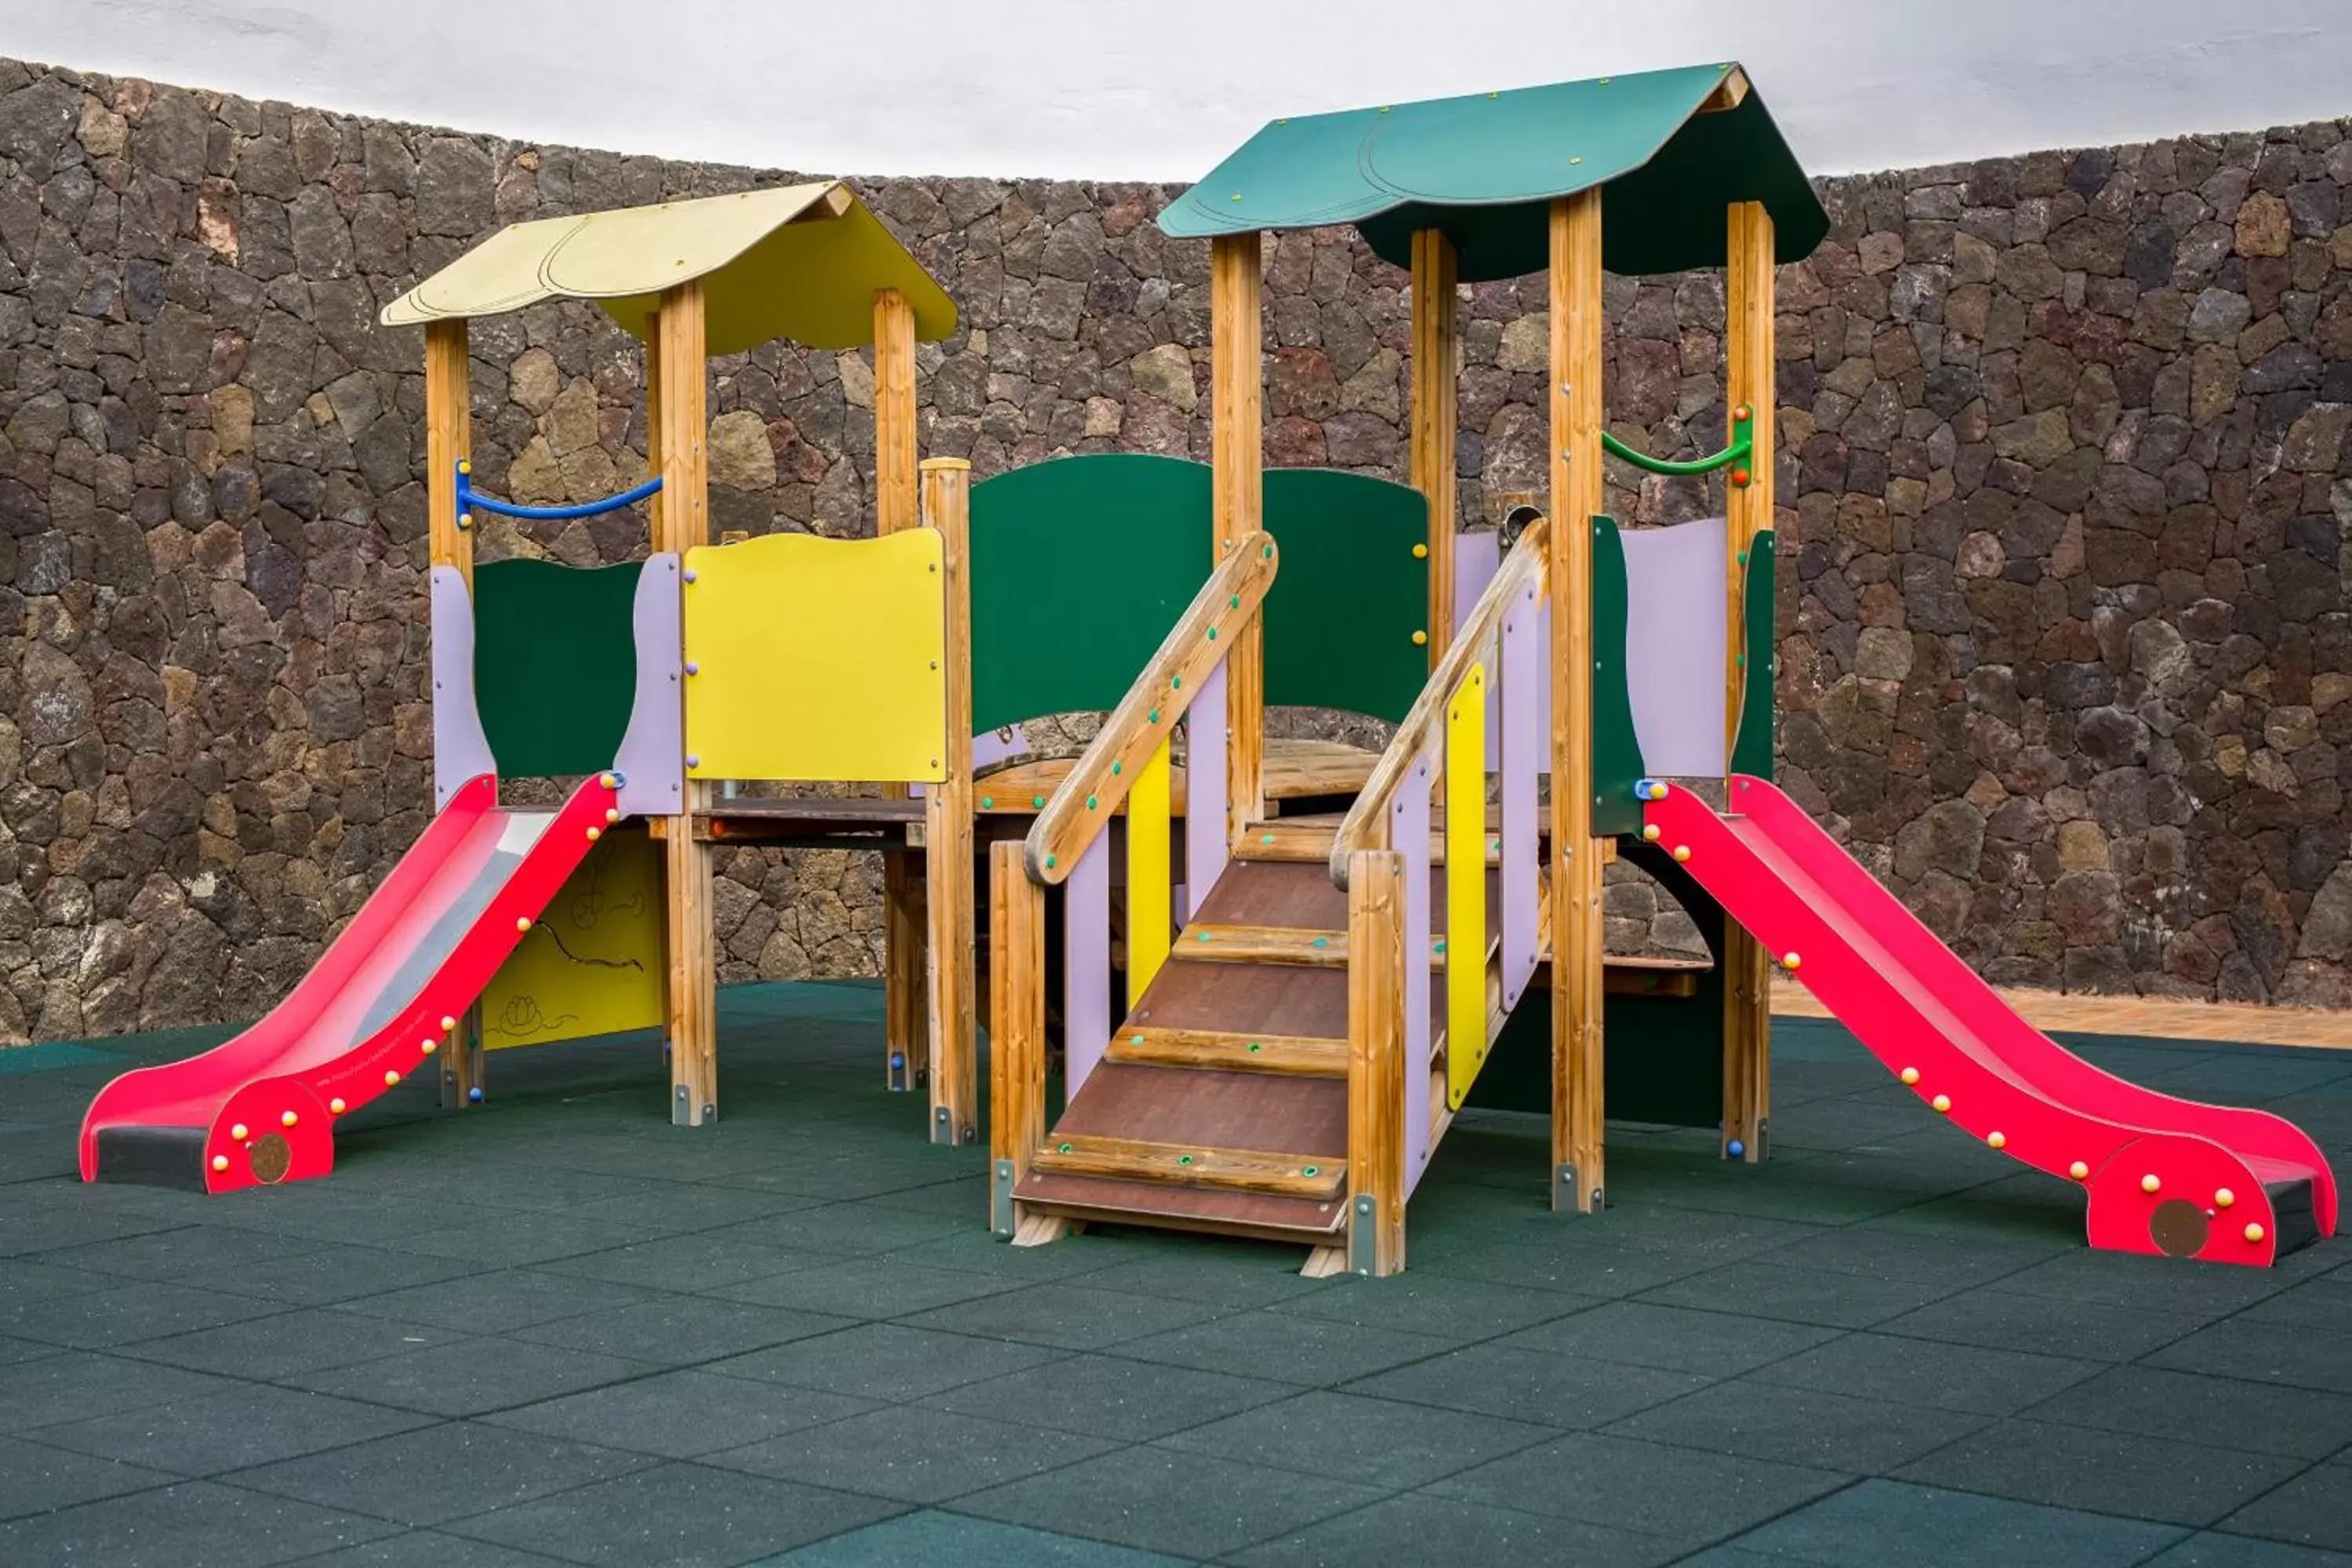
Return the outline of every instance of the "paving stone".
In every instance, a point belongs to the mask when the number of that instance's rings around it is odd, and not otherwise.
[[[1766,1524],[1734,1542],[1780,1562],[1789,1558],[1841,1568],[1880,1568],[1897,1562],[1921,1568],[1979,1568],[1988,1561],[2065,1564],[2072,1568],[2124,1568],[2179,1540],[2185,1532],[2174,1527],[1871,1479]]]
[[[861,1493],[910,1503],[940,1504],[982,1489],[1090,1458],[1118,1446],[1109,1440],[907,1406],[892,1406],[708,1456],[703,1462],[838,1490]]]
[[[958,1510],[1014,1523],[1197,1559],[1221,1556],[1381,1499],[1375,1489],[1323,1479],[1303,1486],[1297,1475],[1153,1447],[1125,1448],[1038,1477],[1007,1484],[960,1500]]]
[[[1311,1391],[1160,1438],[1167,1447],[1255,1466],[1272,1467],[1393,1489],[1418,1487],[1555,1436],[1553,1429],[1525,1423],[1351,1394]]]
[[[415,1527],[434,1525],[559,1492],[647,1465],[645,1457],[483,1424],[457,1422],[435,1425],[238,1472],[236,1485]]]
[[[1984,1426],[1980,1416],[1740,1380],[1621,1420],[1607,1429],[1612,1434],[1761,1459],[1765,1458],[1852,1473],[1888,1471]]]
[[[1037,1365],[1055,1358],[1043,1349],[886,1324],[866,1324],[710,1363],[711,1372],[872,1399],[905,1401]]]
[[[895,1568],[908,1563],[951,1563],[974,1568],[1180,1568],[1181,1559],[956,1514],[929,1510],[902,1515],[768,1559],[754,1568]]]
[[[1689,1393],[1713,1381],[1706,1377],[1493,1345],[1478,1345],[1449,1352],[1352,1383],[1347,1392],[1488,1415],[1566,1429],[1594,1427]]]
[[[1754,1381],[1988,1415],[2010,1415],[2103,1371],[2101,1363],[1871,1332],[1850,1334],[1753,1371]]]
[[[430,1417],[307,1392],[246,1383],[162,1405],[45,1426],[27,1435],[28,1441],[142,1466],[184,1478],[203,1478],[384,1436],[430,1424]]]
[[[102,1563],[109,1568],[183,1568],[213,1563],[271,1564],[286,1563],[394,1532],[397,1527],[373,1519],[209,1482],[192,1482],[131,1493],[0,1524],[0,1562],[26,1563]]]
[[[1555,1439],[1439,1481],[1431,1489],[1447,1496],[1635,1531],[1688,1547],[1734,1533],[1849,1484],[1850,1476],[1820,1468],[1721,1455],[1602,1435],[1580,1433]]]
[[[1130,1441],[1157,1437],[1295,1394],[1293,1384],[1098,1355],[1078,1355],[1055,1362],[1047,1373],[1024,1371],[961,1386],[920,1401],[927,1406],[962,1414]]]
[[[1733,1300],[1730,1310],[1696,1310],[1644,1300],[1612,1302],[1501,1338],[1496,1343],[1508,1348],[1560,1353],[1710,1376],[1732,1376],[1836,1338],[1834,1330],[1736,1314],[1746,1303]]]
[[[676,1568],[726,1568],[873,1522],[900,1510],[902,1505],[698,1465],[669,1463],[450,1525],[452,1533],[551,1552],[570,1561],[611,1568],[658,1563]]]
[[[2118,1433],[2010,1419],[1904,1467],[1902,1479],[1930,1485],[2191,1526],[2210,1525],[2303,1468],[2300,1460]]]

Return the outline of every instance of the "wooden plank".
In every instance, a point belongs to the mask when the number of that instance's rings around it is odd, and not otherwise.
[[[1486,689],[1484,665],[1472,665],[1446,710],[1442,790],[1445,805],[1445,984],[1448,1083],[1444,1101],[1449,1107],[1459,1108],[1485,1059],[1488,1045],[1486,994],[1488,932],[1486,731]]]
[[[1738,108],[1747,96],[1750,86],[1743,69],[1735,66],[1729,68],[1723,80],[1701,104],[1698,112],[1704,113],[1719,112]]]
[[[426,323],[425,365],[429,564],[456,566],[472,587],[473,556],[471,531],[457,525],[457,464],[470,453],[470,399],[467,321],[457,317]],[[483,1049],[478,1010],[468,1010],[443,1061],[441,1100],[445,1109],[463,1109],[475,1102],[474,1092],[483,1088]]]
[[[1304,1076],[1267,1075],[1133,1066],[1104,1060],[1055,1120],[1053,1139],[1078,1134],[1254,1151],[1320,1163],[1346,1158],[1346,1087],[1341,1082]]]
[[[934,1143],[962,1144],[975,1140],[977,1117],[977,937],[971,757],[969,554],[970,463],[959,458],[926,459],[920,466],[920,520],[940,536],[946,626],[944,778],[926,789],[924,914],[929,972],[924,994],[929,1048],[929,1133]],[[911,366],[912,314],[906,311],[906,331]]]
[[[1356,1272],[1382,1277],[1404,1268],[1403,1111],[1404,1108],[1402,878],[1408,873],[1403,858],[1391,851],[1358,850],[1349,868],[1350,933],[1360,956],[1347,973],[1349,1056],[1348,1116],[1350,1170],[1347,1196],[1349,1266]]]
[[[1450,239],[1441,228],[1417,230],[1412,236],[1409,481],[1426,497],[1429,506],[1427,653],[1433,670],[1452,640],[1454,605],[1454,538],[1459,526],[1457,481],[1458,346],[1457,256]]]
[[[1592,519],[1601,510],[1602,339],[1601,191],[1597,188],[1554,199],[1549,216],[1550,539],[1552,627],[1552,949],[1556,957],[1553,992],[1552,1197],[1554,1207],[1596,1213],[1604,1204],[1602,860],[1591,831],[1592,646],[1590,616],[1593,573]]]
[[[1377,762],[1379,754],[1340,742],[1273,737],[1265,742],[1263,780],[1268,801],[1352,796],[1363,788]],[[978,810],[984,815],[1033,815],[1061,784],[1076,763],[1076,758],[1051,758],[1022,763],[995,771],[979,781]],[[1188,768],[1177,764],[1171,768],[1171,812],[1179,818],[1189,815]]]
[[[1185,928],[1175,952],[1181,960],[1231,963],[1267,963],[1333,968],[1345,968],[1349,954],[1348,931],[1227,924],[1196,921]]]
[[[665,1024],[670,1046],[672,1121],[677,1125],[699,1126],[716,1119],[718,1100],[712,865],[709,847],[693,834],[691,816],[707,806],[708,784],[689,780],[681,811],[664,837],[667,898],[667,931]],[[680,554],[707,542],[709,533],[706,362],[707,310],[703,283],[698,279],[664,292],[657,306],[648,355],[654,414],[649,416],[649,467],[663,479],[653,548]]]
[[[1164,747],[1185,707],[1211,669],[1225,660],[1231,683],[1233,660],[1248,629],[1257,625],[1258,609],[1278,565],[1275,542],[1262,531],[1248,536],[1213,572],[1088,747],[1040,811],[1027,838],[1030,874],[1044,885],[1058,884],[1068,876],[1084,849],[1125,800],[1147,763]]]
[[[1018,841],[1003,840],[990,846],[991,1079],[992,1227],[1000,1235],[1012,1237],[1020,1222],[1012,1195],[1045,1131],[1045,912],[1044,889],[1027,879]]]
[[[1747,674],[1740,657],[1748,644],[1745,594],[1747,559],[1759,533],[1774,527],[1775,408],[1774,225],[1761,203],[1736,203],[1727,208],[1727,414],[1751,413],[1749,459],[1727,483],[1728,637],[1725,674],[1727,740],[1737,739]],[[1727,922],[1725,951],[1722,1150],[1753,1163],[1765,1154],[1769,1100],[1769,953],[1736,922]]]
[[[1125,1064],[1328,1078],[1346,1077],[1348,1044],[1344,1038],[1129,1026],[1119,1030],[1111,1040],[1106,1059]]]
[[[877,535],[919,526],[917,426],[916,323],[912,304],[896,289],[877,289],[873,298],[876,453],[876,512]]]
[[[919,1083],[932,1084],[931,1059],[936,1045],[929,1029],[929,919],[920,868],[894,855],[883,866],[886,1083],[893,1090],[910,1090]],[[904,295],[895,289],[879,289],[873,296],[876,443],[876,514],[877,537],[919,526],[913,313]],[[886,798],[910,799],[908,784],[893,780],[883,786]],[[936,1139],[940,1130],[935,1103],[928,1129]]]
[[[1261,531],[1263,500],[1263,236],[1253,232],[1213,238],[1211,253],[1213,479],[1213,540],[1218,560],[1224,560]],[[1263,816],[1264,650],[1262,628],[1254,624],[1234,641],[1228,664],[1228,834]]]
[[[1138,774],[1128,801],[1126,916],[1127,996],[1129,1008],[1138,1004],[1167,956],[1173,930],[1171,845],[1171,750],[1165,738]]]
[[[1347,1183],[1347,1161],[1327,1157],[1300,1157],[1286,1153],[1102,1136],[1056,1132],[1037,1149],[1029,1167],[1041,1173],[1145,1180],[1305,1198],[1332,1198]]]
[[[1316,1245],[1340,1230],[1345,1205],[1337,1199],[1313,1199],[1227,1189],[1181,1186],[1163,1182],[1056,1174],[1033,1171],[1024,1180],[1017,1198],[1024,1218],[1041,1214],[1202,1234]]]

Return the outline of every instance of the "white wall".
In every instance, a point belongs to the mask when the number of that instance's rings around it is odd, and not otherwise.
[[[2028,150],[2283,124],[2352,112],[2352,7],[2343,0],[0,0],[0,50],[20,58],[533,140],[843,174],[919,173],[1190,180],[1272,116],[1732,58],[1744,60],[1801,157],[1814,173],[1885,169]]]

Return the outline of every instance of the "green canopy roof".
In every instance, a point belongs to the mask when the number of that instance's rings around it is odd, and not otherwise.
[[[1160,214],[1161,228],[1178,237],[1354,223],[1381,258],[1409,267],[1411,234],[1437,226],[1454,242],[1463,281],[1517,277],[1548,266],[1548,205],[1552,198],[1605,184],[1603,263],[1612,272],[1638,275],[1722,265],[1726,258],[1726,205],[1736,201],[1761,201],[1774,217],[1778,259],[1801,260],[1827,233],[1828,216],[1761,101],[1735,63],[1692,67],[1273,121]]]

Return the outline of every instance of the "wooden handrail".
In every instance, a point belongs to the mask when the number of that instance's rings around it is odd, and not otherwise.
[[[1538,605],[1544,603],[1549,583],[1549,519],[1538,518],[1526,528],[1489,584],[1378,763],[1339,829],[1329,860],[1332,880],[1344,890],[1349,885],[1349,857],[1358,850],[1383,847],[1379,836],[1391,797],[1411,772],[1412,763],[1434,741],[1434,729],[1473,665],[1493,657],[1505,611],[1517,595],[1532,585]]]
[[[1059,885],[1072,872],[1078,859],[1122,805],[1142,769],[1167,739],[1203,681],[1234,645],[1237,633],[1255,620],[1279,563],[1273,537],[1260,530],[1241,537],[1218,565],[1040,813],[1025,840],[1026,875],[1040,886]]]

